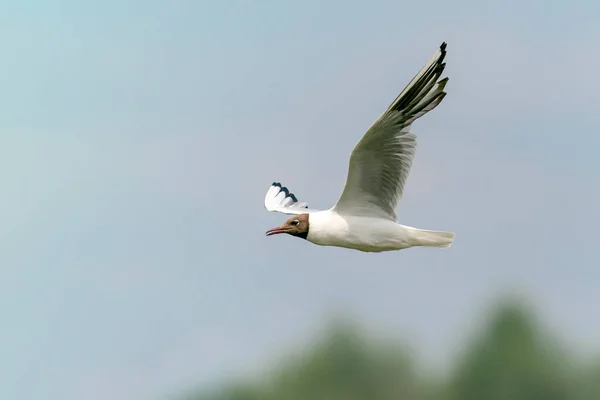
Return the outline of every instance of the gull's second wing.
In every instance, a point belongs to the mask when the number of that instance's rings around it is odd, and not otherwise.
[[[412,122],[435,108],[445,96],[444,88],[449,78],[437,81],[446,66],[444,62],[446,43],[443,43],[437,51],[388,108],[367,131],[354,149],[350,158],[348,175],[344,191],[333,209],[342,214],[378,217],[396,221],[396,207],[411,167],[416,147],[416,136],[409,132]]]
[[[317,210],[309,209],[307,203],[298,201],[295,195],[288,190],[285,186],[283,186],[278,182],[273,182],[273,183],[268,190],[266,195],[264,204],[267,211],[274,212],[278,212],[286,214],[300,214],[319,211]]]

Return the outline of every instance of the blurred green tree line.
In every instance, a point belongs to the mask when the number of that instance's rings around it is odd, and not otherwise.
[[[565,351],[522,303],[504,300],[494,308],[482,324],[483,328],[466,341],[461,355],[449,370],[442,374],[427,372],[420,367],[405,346],[395,342],[370,339],[354,324],[337,321],[333,323],[319,341],[290,358],[282,361],[256,381],[232,383],[215,391],[194,393],[183,398],[187,400],[585,400],[600,400],[600,357],[594,362],[579,360]]]

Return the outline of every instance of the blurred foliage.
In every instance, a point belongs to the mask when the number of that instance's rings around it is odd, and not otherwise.
[[[492,311],[483,329],[467,342],[462,355],[443,379],[418,370],[414,360],[406,349],[398,344],[369,339],[355,325],[335,322],[320,341],[291,358],[284,360],[262,378],[248,384],[226,385],[216,392],[196,394],[185,398],[191,400],[388,400],[396,399],[413,400],[600,400],[600,361],[589,365],[580,365],[559,346],[526,308],[519,304],[503,302]]]

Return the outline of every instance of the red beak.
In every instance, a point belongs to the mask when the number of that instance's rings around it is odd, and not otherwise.
[[[271,229],[266,232],[266,236],[268,236],[285,233],[287,232],[287,229],[281,227],[277,227],[272,229]]]

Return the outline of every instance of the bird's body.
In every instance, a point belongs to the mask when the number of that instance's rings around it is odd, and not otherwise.
[[[355,249],[367,252],[377,252],[389,250],[397,250],[410,247],[406,232],[400,225],[390,221],[377,218],[354,216],[345,216],[331,210],[327,210],[309,214],[309,229],[307,240],[315,244],[325,246],[334,246]]]
[[[399,224],[392,221],[379,218],[360,216],[342,215],[332,210],[327,210],[307,214],[310,228],[306,239],[315,244],[325,246],[333,246],[354,249],[366,252],[379,252],[405,249],[410,247],[418,246],[449,247],[452,241],[450,235],[446,235],[442,232],[426,231]]]
[[[436,107],[447,94],[443,91],[448,79],[437,80],[443,71],[446,44],[444,42],[431,59],[411,81],[388,108],[367,131],[354,149],[350,158],[348,174],[345,187],[338,201],[331,209],[323,211],[308,209],[306,203],[299,203],[295,196],[279,183],[275,181],[269,189],[265,198],[266,210],[296,215],[282,225],[267,232],[267,236],[284,233],[303,238],[317,245],[342,247],[367,252],[379,252],[405,249],[416,246],[439,247],[451,247],[455,234],[451,232],[424,230],[398,224],[396,220],[396,208],[410,170],[416,147],[416,136],[409,132],[413,122]]]

